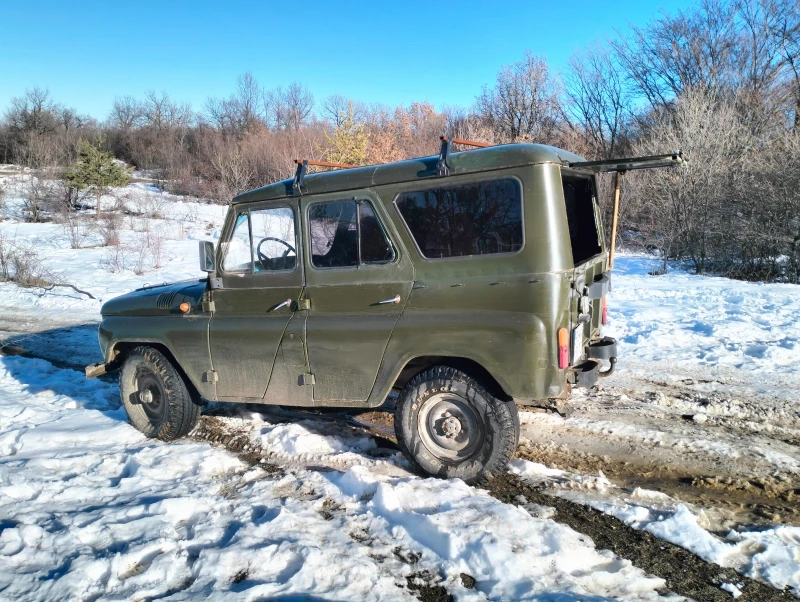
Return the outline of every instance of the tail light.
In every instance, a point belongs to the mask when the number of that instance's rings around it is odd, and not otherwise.
[[[567,328],[562,328],[558,330],[558,346],[559,368],[564,369],[568,367],[569,363],[569,347],[568,343],[569,337]]]
[[[602,306],[601,319],[602,325],[606,325],[608,320],[608,308],[606,298],[606,296],[603,296],[602,301]]]

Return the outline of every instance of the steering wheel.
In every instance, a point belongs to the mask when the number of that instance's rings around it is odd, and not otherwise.
[[[261,252],[261,248],[262,244],[268,241],[272,241],[279,242],[288,248],[283,252],[282,257],[286,258],[290,252],[294,252],[296,254],[295,248],[287,242],[282,239],[274,237],[265,237],[259,242],[256,249],[256,253],[263,266],[273,259],[268,257]]]

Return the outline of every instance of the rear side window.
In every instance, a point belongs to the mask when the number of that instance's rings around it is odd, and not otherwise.
[[[476,255],[484,255],[517,252],[523,246],[522,197],[519,181],[509,178],[496,180],[445,186],[403,193],[397,196],[396,205],[421,253],[426,258],[441,258]]]
[[[395,256],[394,249],[380,223],[371,204],[367,201],[348,200],[350,201],[321,202],[311,205],[308,209],[311,253],[311,263],[315,268],[328,268],[355,267],[359,265],[392,262]]]
[[[570,238],[574,264],[577,265],[597,255],[602,252],[599,239],[592,181],[590,177],[563,175],[562,178]]]

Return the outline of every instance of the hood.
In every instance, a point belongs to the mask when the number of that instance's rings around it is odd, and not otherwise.
[[[189,280],[175,283],[140,289],[115,298],[105,303],[100,310],[103,317],[115,315],[135,316],[161,316],[181,313],[178,308],[181,303],[188,302],[192,307],[192,311],[196,311],[203,293],[206,289],[207,280]]]

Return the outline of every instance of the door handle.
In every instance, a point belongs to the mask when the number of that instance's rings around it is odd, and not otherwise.
[[[394,304],[398,304],[402,301],[400,295],[396,295],[392,298],[380,301],[376,304],[378,305],[394,303]]]
[[[286,300],[271,308],[267,311],[275,311],[284,307],[290,307],[291,309],[292,300],[290,299],[286,299]]]

